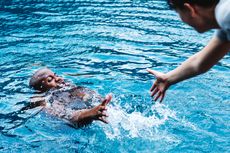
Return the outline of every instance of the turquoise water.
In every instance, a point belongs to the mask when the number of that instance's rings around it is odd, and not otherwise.
[[[229,152],[230,148],[230,70],[229,54],[215,66],[208,73],[173,86],[168,91],[163,104],[153,102],[148,92],[155,78],[146,72],[146,67],[164,72],[171,70],[204,46],[211,37],[213,32],[200,35],[191,28],[181,22],[175,12],[168,9],[165,1],[155,0],[68,0],[1,0],[0,5],[0,84],[0,152],[109,152],[140,152],[144,153],[161,152]],[[113,93],[113,99],[108,108],[110,125],[106,125],[99,122],[95,122],[87,128],[77,129],[70,127],[60,120],[52,117],[36,109],[23,113],[17,111],[28,103],[34,92],[28,86],[29,79],[34,70],[46,66],[73,83],[91,88],[104,96],[108,93]]]

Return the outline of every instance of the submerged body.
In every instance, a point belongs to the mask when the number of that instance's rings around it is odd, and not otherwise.
[[[73,116],[74,112],[82,110],[91,109],[96,105],[94,104],[99,104],[102,99],[97,93],[87,88],[78,86],[73,87],[73,85],[70,89],[70,87],[65,87],[58,89],[54,89],[50,91],[46,94],[45,101],[45,111],[46,111],[50,114],[67,120],[71,120]],[[79,113],[75,114],[75,118],[79,117],[80,113],[79,111]]]

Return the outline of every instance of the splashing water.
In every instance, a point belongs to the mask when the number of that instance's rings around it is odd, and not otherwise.
[[[176,12],[169,10],[166,1],[158,0],[53,0],[1,0],[0,5],[0,16],[1,20],[0,37],[0,110],[1,129],[0,142],[0,152],[114,152],[141,152],[145,153],[154,152],[229,152],[230,148],[229,130],[230,110],[229,88],[230,80],[230,56],[228,55],[215,66],[206,74],[178,84],[168,90],[163,104],[153,103],[148,93],[154,78],[146,72],[146,68],[167,72],[178,66],[182,62],[203,47],[213,35],[212,31],[205,34],[199,35],[190,27],[181,22]],[[49,67],[61,76],[74,83],[98,91],[102,96],[111,92],[116,96],[108,106],[110,124],[106,125],[96,121],[89,127],[82,129],[71,128],[62,121],[41,112],[36,115],[36,110],[27,113],[17,112],[28,103],[34,92],[28,87],[28,81],[34,71],[45,66]]]
[[[157,116],[161,116],[160,118],[155,115],[149,116],[148,117],[139,112],[133,112],[129,114],[118,105],[114,107],[109,107],[108,110],[109,116],[110,128],[108,129],[104,129],[106,134],[109,138],[113,139],[117,137],[123,137],[124,135],[121,133],[124,132],[128,134],[127,137],[135,138],[136,137],[148,138],[155,139],[155,138],[157,131],[157,127],[165,123],[168,119],[169,118],[175,118],[175,112],[174,112],[160,104],[157,104],[153,106],[152,107],[151,111],[153,111],[159,115]]]

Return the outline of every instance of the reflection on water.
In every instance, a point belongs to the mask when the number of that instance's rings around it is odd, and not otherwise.
[[[213,68],[209,73],[174,86],[168,91],[164,104],[153,103],[149,95],[149,90],[153,77],[146,73],[146,68],[152,68],[166,72],[176,67],[183,61],[205,45],[212,35],[212,31],[206,34],[199,35],[192,29],[180,21],[176,13],[168,9],[165,1],[157,0],[90,0],[29,0],[25,1],[19,0],[1,0],[0,5],[0,17],[1,21],[0,36],[0,115],[1,125],[0,148],[1,152],[28,152],[32,151],[53,152],[160,152],[211,152],[225,152],[229,150],[229,123],[229,102],[230,64],[228,55]],[[110,121],[109,125],[96,122],[89,127],[77,130],[67,125],[60,120],[43,113],[37,113],[40,108],[24,112],[19,110],[27,104],[34,93],[28,86],[28,81],[33,72],[42,66],[48,66],[60,75],[76,84],[88,87],[97,91],[101,94],[113,93],[114,98],[109,107]]]

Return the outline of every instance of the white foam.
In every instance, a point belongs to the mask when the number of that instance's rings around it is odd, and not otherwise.
[[[150,116],[145,116],[141,113],[139,112],[128,113],[118,105],[114,106],[109,106],[108,110],[110,126],[108,129],[108,127],[104,128],[106,136],[111,139],[118,138],[126,137],[127,136],[131,138],[142,137],[140,138],[154,139],[154,140],[163,138],[172,139],[166,134],[158,134],[158,127],[161,125],[165,124],[169,117],[174,118],[176,117],[176,113],[168,108],[164,105],[160,104],[156,104],[152,106],[151,111],[153,111],[157,113],[159,115],[155,116],[154,113]]]

